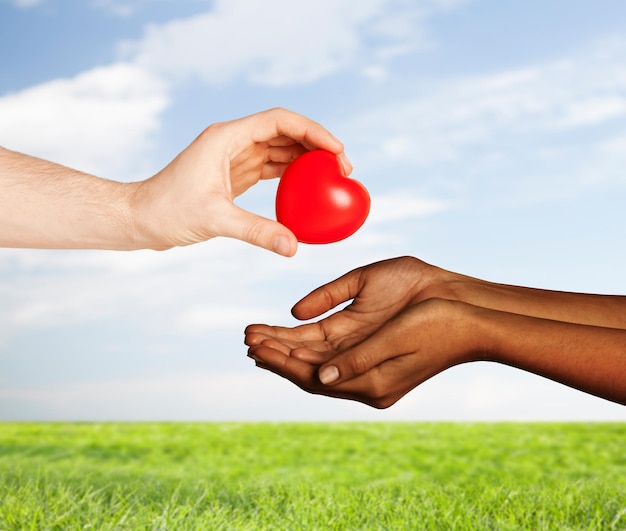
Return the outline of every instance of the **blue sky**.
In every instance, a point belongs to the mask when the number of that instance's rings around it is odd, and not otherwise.
[[[305,394],[290,383],[254,367],[243,344],[243,328],[250,322],[294,325],[288,309],[311,289],[355,267],[380,259],[409,254],[445,268],[495,281],[571,291],[626,294],[623,202],[626,194],[626,4],[621,0],[590,1],[403,0],[234,1],[160,0],[0,0],[0,144],[106,177],[126,181],[146,178],[167,163],[207,125],[281,105],[319,120],[343,141],[357,177],[372,193],[372,212],[362,229],[347,240],[327,246],[301,246],[297,256],[288,260],[233,240],[217,239],[190,248],[126,253],[83,251],[0,250],[0,419],[391,420],[626,419],[624,408],[520,371],[483,362],[455,368],[428,381],[387,411],[377,411],[356,403]],[[240,205],[272,218],[276,182],[260,184],[239,200]]]

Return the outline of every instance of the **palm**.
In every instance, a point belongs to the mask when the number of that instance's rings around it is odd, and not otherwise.
[[[322,363],[336,354],[360,342],[371,335],[390,319],[414,302],[415,298],[420,292],[419,281],[416,282],[415,268],[418,264],[412,259],[397,259],[377,263],[354,271],[308,295],[294,307],[294,316],[301,318],[311,318],[353,298],[352,303],[342,310],[318,322],[299,326],[294,328],[278,327],[261,327],[254,330],[262,335],[254,341],[270,340],[270,344],[287,354],[296,351],[295,354],[314,363]]]
[[[291,139],[283,137],[277,137],[265,142],[252,142],[241,150],[237,155],[230,159],[230,176],[232,196],[237,198],[260,180],[270,179],[278,177],[282,174],[287,165],[300,155],[306,151],[305,147]]]

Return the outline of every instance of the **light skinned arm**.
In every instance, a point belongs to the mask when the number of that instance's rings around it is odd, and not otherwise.
[[[493,284],[448,272],[410,257],[404,257],[359,268],[312,292],[294,307],[293,314],[300,319],[310,319],[352,299],[346,308],[318,322],[292,328],[251,325],[245,330],[249,353],[259,366],[277,373],[310,392],[360,401],[376,407],[388,407],[425,380],[454,365],[479,360],[494,361],[534,373],[598,396],[624,404],[626,400],[626,331],[620,325],[626,312],[626,298],[554,292]],[[585,323],[558,320],[564,316],[576,317]],[[453,298],[459,294],[487,306]],[[619,313],[621,318],[606,311],[606,304]],[[513,313],[512,301],[519,301]],[[468,282],[472,289],[461,289]],[[575,306],[575,311],[560,306]]]
[[[123,250],[146,249],[161,250],[200,242],[219,236],[236,238],[287,256],[292,256],[297,250],[297,239],[288,229],[275,221],[260,217],[236,206],[232,201],[260,180],[279,177],[290,162],[308,149],[325,149],[336,154],[346,175],[353,170],[343,151],[343,145],[318,123],[285,109],[273,109],[236,120],[211,125],[169,164],[154,176],[141,182],[127,183],[108,180],[0,147],[0,246],[30,248],[78,248]]]

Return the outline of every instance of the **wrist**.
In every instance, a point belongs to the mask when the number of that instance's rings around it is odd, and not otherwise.
[[[142,188],[143,182],[123,183],[123,188],[119,218],[124,232],[124,241],[126,242],[127,250],[135,250],[150,249],[154,247],[151,244],[151,239],[146,221],[147,217],[146,204],[142,197]]]
[[[417,321],[413,323],[414,328],[424,331],[428,336],[421,339],[424,344],[437,345],[437,355],[442,365],[439,370],[444,370],[453,366],[468,362],[485,360],[485,353],[491,350],[492,342],[489,315],[490,311],[467,303],[444,298],[436,299],[431,298],[414,306],[415,314]]]
[[[506,303],[506,299],[512,295],[505,290],[495,284],[472,277],[452,272],[445,271],[440,277],[438,291],[442,297],[461,302],[478,307],[497,309],[501,309]]]
[[[470,294],[477,289],[471,286],[475,279],[428,264],[423,264],[419,272],[419,282],[416,292],[416,297],[417,301],[422,301],[432,298],[443,299],[453,301],[465,302],[471,304],[473,303]]]
[[[493,340],[491,315],[493,311],[458,300],[449,302],[455,307],[455,320],[449,324],[448,330],[455,330],[457,344],[454,351],[458,353],[455,360],[455,364],[487,360],[491,358],[494,344]]]
[[[170,219],[177,214],[165,205],[155,187],[156,183],[154,177],[147,180],[128,184],[127,192],[128,216],[128,236],[129,242],[133,249],[167,250],[176,245],[167,241],[165,237],[167,227],[162,226],[162,219]]]

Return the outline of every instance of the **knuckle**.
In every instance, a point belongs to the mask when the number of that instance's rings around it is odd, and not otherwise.
[[[349,367],[353,374],[359,375],[363,374],[368,371],[370,363],[369,357],[366,353],[360,352],[355,352],[349,359]]]
[[[453,309],[455,304],[454,301],[442,298],[435,297],[424,300],[420,305],[423,311],[427,311],[432,317],[437,318],[442,318],[448,315]]]
[[[320,292],[324,300],[324,303],[325,307],[329,308],[333,308],[335,305],[335,298],[330,290],[326,289],[325,289]]]
[[[275,106],[263,112],[268,116],[273,116],[280,115],[286,113],[286,109],[283,109],[285,108],[279,106]]]
[[[215,122],[207,127],[203,130],[200,136],[204,138],[213,136],[214,134],[219,135],[228,124],[225,122]]]
[[[265,224],[264,220],[253,220],[246,228],[244,238],[247,242],[256,243],[260,242],[264,239],[265,233]]]
[[[397,259],[397,263],[402,264],[400,265],[412,266],[419,262],[415,257],[407,255],[405,255],[398,258]]]
[[[388,393],[387,386],[379,380],[376,380],[370,384],[369,393],[370,396],[377,401],[384,400]]]

